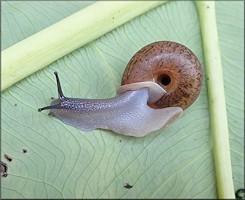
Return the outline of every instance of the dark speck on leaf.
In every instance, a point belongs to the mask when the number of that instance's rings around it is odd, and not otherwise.
[[[7,168],[8,170],[7,164],[1,161],[0,164],[1,164],[0,169],[1,174],[2,172],[2,177],[7,177],[8,173],[7,172]]]
[[[9,155],[5,154],[4,153],[4,158],[8,160],[10,163],[12,160],[12,159]]]
[[[129,189],[131,189],[133,186],[128,183],[125,183],[124,186],[124,188]]]
[[[27,153],[27,150],[25,149],[21,150],[24,152],[22,153]]]

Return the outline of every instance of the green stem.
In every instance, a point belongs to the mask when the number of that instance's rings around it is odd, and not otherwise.
[[[48,65],[56,60],[95,39],[112,30],[139,15],[144,13],[153,8],[161,4],[165,3],[165,1],[128,1],[112,2],[100,1],[102,2],[97,2],[66,18],[56,23],[12,46],[2,51],[2,78],[1,91],[2,91],[24,78]]]
[[[211,129],[213,140],[213,148],[216,177],[218,196],[220,198],[235,198],[234,193],[234,189],[232,177],[232,173],[230,153],[229,137],[227,117],[226,108],[225,97],[222,68],[220,52],[216,22],[215,7],[215,1],[196,1],[196,5],[199,13],[203,43],[206,71],[208,91],[209,98],[210,116],[210,121]]]

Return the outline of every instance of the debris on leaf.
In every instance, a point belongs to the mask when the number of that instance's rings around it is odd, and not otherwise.
[[[124,188],[130,189],[134,186],[129,184],[130,183],[125,183],[124,186]]]

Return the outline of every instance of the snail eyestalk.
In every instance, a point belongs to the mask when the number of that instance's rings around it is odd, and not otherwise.
[[[38,108],[39,113],[40,112],[44,110],[53,109],[62,109],[60,102],[59,104],[57,104],[53,105],[40,108]]]
[[[55,71],[54,74],[56,78],[57,85],[58,95],[59,96],[59,100],[65,99],[65,95],[64,97],[62,89],[60,82],[58,74],[59,73]],[[49,106],[47,106],[42,108],[38,108],[39,113],[40,112],[44,110],[53,109],[62,109],[63,107],[62,108],[61,103],[55,104],[53,103]],[[57,100],[52,101],[55,102],[57,102]],[[50,99],[54,99],[53,97]]]
[[[63,94],[63,93],[60,82],[58,75],[58,72],[54,72],[56,78],[58,93],[60,99],[66,98],[65,97]]]

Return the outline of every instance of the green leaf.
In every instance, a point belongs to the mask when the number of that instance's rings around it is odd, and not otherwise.
[[[64,124],[55,118],[48,116],[46,112],[41,113],[37,112],[37,108],[50,104],[50,97],[57,97],[56,85],[53,72],[58,70],[65,95],[73,97],[88,98],[108,98],[116,95],[116,90],[120,84],[121,76],[127,63],[134,53],[146,44],[159,40],[172,40],[186,45],[197,55],[205,69],[204,57],[198,16],[195,6],[192,2],[169,2],[131,21],[96,40],[56,61],[44,69],[22,80],[2,93],[2,137],[1,141],[2,149],[1,160],[8,164],[8,176],[2,179],[2,188],[1,193],[3,198],[159,198],[215,198],[217,194],[209,120],[208,92],[205,84],[199,97],[193,105],[184,112],[184,116],[165,130],[153,133],[143,138],[137,138],[122,136],[110,131],[98,130],[89,133],[80,131]],[[226,100],[226,106],[228,117],[233,176],[235,191],[244,186],[244,157],[243,150],[244,146],[243,123],[244,119],[243,94],[244,47],[243,2],[217,2],[216,7],[216,14],[224,77]],[[78,2],[9,2],[2,3],[2,50],[88,5],[90,3]],[[134,187],[128,190],[123,187],[126,182]],[[4,158],[4,154],[11,156],[13,161],[8,161]],[[23,148],[28,151],[23,154]]]
[[[142,1],[135,1],[105,2],[101,1],[88,6],[48,27],[8,48],[2,51],[2,80],[1,91],[2,91],[26,77],[68,54],[82,46],[100,37],[106,33],[118,27],[128,21],[153,8],[154,8],[166,2],[164,1],[150,1],[146,2]],[[101,13],[96,15],[93,13]]]
[[[233,179],[235,191],[241,188],[244,188],[244,153],[242,149],[244,149],[244,22],[244,4],[241,2],[236,2],[230,3],[226,2],[222,2],[217,4],[217,12],[216,16],[218,25],[219,40],[220,44],[222,61],[224,77],[224,84],[226,95],[226,107],[228,116],[228,120],[230,137],[231,157],[232,163]]]

